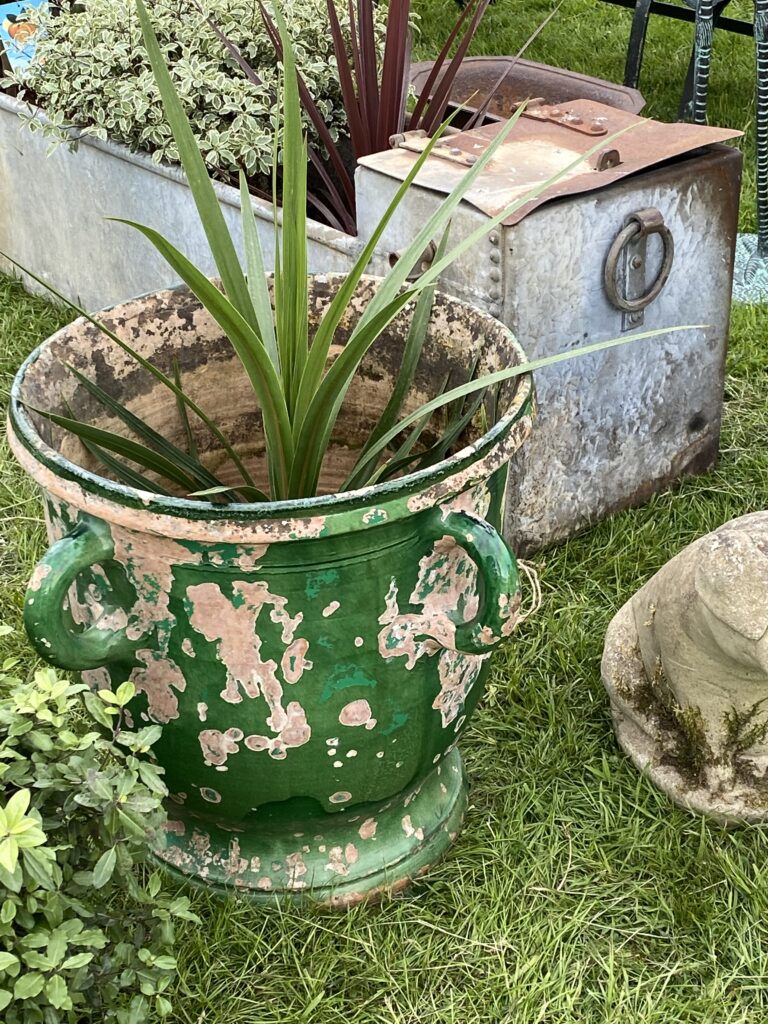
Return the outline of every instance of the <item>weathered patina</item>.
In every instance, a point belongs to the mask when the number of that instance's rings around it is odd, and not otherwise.
[[[606,637],[602,669],[618,739],[633,761],[670,797],[684,807],[707,814],[724,823],[768,821],[768,615],[768,513],[758,512],[732,521],[688,546],[671,560],[628,601],[612,621]]]
[[[183,438],[175,403],[92,326],[80,320],[42,345],[21,369],[13,389],[10,435],[16,456],[44,490],[51,548],[37,568],[25,602],[27,628],[43,658],[78,671],[98,689],[132,679],[138,692],[129,709],[132,722],[164,725],[156,750],[170,790],[167,844],[155,853],[172,871],[214,887],[235,887],[261,899],[306,895],[342,906],[402,885],[429,867],[448,847],[459,829],[466,804],[466,784],[457,742],[482,690],[491,651],[514,626],[519,600],[515,559],[496,531],[501,520],[506,462],[530,430],[531,380],[525,376],[485,406],[453,455],[429,469],[354,492],[336,493],[358,446],[389,396],[406,336],[403,323],[371,351],[342,411],[319,497],[299,501],[227,505],[139,491],[102,477],[77,440],[29,411],[69,406],[105,426],[121,430],[64,368],[72,363],[168,436]],[[257,479],[264,477],[262,436],[245,378],[218,329],[184,288],[117,307],[107,318],[112,328],[164,370],[179,356],[186,390],[226,428]],[[506,327],[457,301],[439,295],[408,409],[434,396],[448,372],[463,377],[477,358],[481,372],[524,358]],[[322,314],[338,282],[316,277],[311,286],[313,325]],[[338,345],[378,283],[369,277],[361,283]],[[210,467],[225,474],[219,454],[200,429],[197,442]]]

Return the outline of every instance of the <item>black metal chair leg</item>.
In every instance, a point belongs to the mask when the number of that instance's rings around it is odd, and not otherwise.
[[[652,0],[636,0],[626,60],[624,80],[625,85],[634,88],[638,88],[651,4]]]
[[[697,45],[694,41],[678,114],[678,121],[685,121],[694,120],[694,83],[696,70],[697,50]],[[717,26],[719,21],[730,0],[718,0],[714,5],[712,22],[714,30]]]

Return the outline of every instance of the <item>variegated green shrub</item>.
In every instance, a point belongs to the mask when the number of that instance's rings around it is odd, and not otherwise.
[[[277,59],[255,0],[160,0],[152,5],[153,22],[175,84],[189,116],[207,164],[226,179],[241,168],[253,179],[271,173],[276,118],[275,101],[279,78]],[[43,16],[36,57],[23,79],[11,73],[3,87],[18,86],[22,98],[42,106],[51,124],[43,130],[62,139],[70,125],[82,133],[127,144],[131,149],[150,152],[155,160],[179,161],[143,43],[134,4],[131,0],[88,0],[87,4],[57,17]],[[325,0],[283,0],[280,7],[289,27],[299,67],[334,139],[345,133],[346,125]],[[238,47],[264,84],[250,83],[207,22],[209,18]],[[339,15],[343,25],[348,25],[347,4],[339,0]],[[310,139],[315,139],[310,121],[306,121]]]
[[[0,1019],[6,1024],[143,1024],[172,1010],[166,992],[176,970],[173,956],[174,918],[192,919],[187,898],[162,895],[159,875],[141,867],[148,839],[165,824],[161,801],[165,791],[160,770],[144,756],[159,732],[158,725],[127,731],[123,706],[134,693],[133,683],[123,684],[117,693],[87,694],[85,712],[80,692],[87,689],[59,677],[53,668],[40,669],[28,683],[15,674],[16,662],[8,660],[0,670]]]

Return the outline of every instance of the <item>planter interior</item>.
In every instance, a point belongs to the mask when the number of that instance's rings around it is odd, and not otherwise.
[[[140,354],[171,376],[174,358],[178,359],[185,391],[217,422],[262,488],[267,485],[261,420],[248,378],[219,327],[185,288],[125,303],[110,323]],[[77,417],[122,435],[131,435],[123,423],[99,404],[65,367],[73,365],[161,434],[181,447],[185,444],[184,427],[170,392],[94,326],[78,321],[76,327],[64,329],[40,352],[25,375],[20,400],[29,407],[67,416],[72,409]],[[321,480],[320,494],[337,492],[391,395],[400,365],[410,317],[400,317],[366,356],[344,402]],[[483,335],[470,329],[452,313],[456,302],[438,293],[426,344],[402,414],[410,412],[446,388],[466,382],[470,368],[476,361],[478,374],[506,367],[511,353],[504,328],[488,329]],[[40,416],[33,417],[41,439],[63,458],[99,476],[110,476],[77,438]],[[228,484],[240,478],[202,422],[191,416],[196,443],[204,463]],[[378,279],[365,278],[338,332],[331,359],[342,349],[360,313],[374,293]],[[341,278],[331,275],[314,279],[311,293],[310,338]],[[464,446],[477,440],[496,407],[489,397],[484,410],[460,439]],[[424,434],[422,448],[434,443],[448,414],[440,410]],[[504,385],[499,408],[509,404],[517,384]]]
[[[110,481],[83,455],[79,442],[23,408],[67,409],[117,430],[63,368],[72,363],[174,440],[183,442],[174,402],[89,324],[80,321],[60,332],[30,358],[14,384],[10,436],[18,458],[46,491],[49,534],[57,542],[40,565],[27,597],[27,627],[44,658],[77,669],[99,689],[133,679],[138,692],[129,709],[135,725],[154,720],[165,727],[156,749],[173,800],[167,845],[156,854],[179,875],[216,888],[236,887],[256,899],[311,897],[342,906],[401,887],[440,858],[457,834],[466,804],[466,785],[457,742],[481,693],[492,648],[514,626],[518,597],[514,561],[491,524],[500,525],[506,473],[501,469],[529,428],[531,379],[508,385],[468,430],[463,450],[425,471],[346,495],[332,494],[390,393],[405,338],[405,323],[397,324],[372,350],[342,412],[323,484],[328,494],[310,500],[223,507],[181,498],[154,497]],[[166,371],[178,355],[186,388],[228,431],[258,477],[263,461],[260,427],[248,386],[220,332],[184,288],[125,304],[106,316],[117,332]],[[508,331],[495,320],[443,295],[438,297],[423,362],[407,404],[412,407],[433,396],[447,377],[464,379],[475,360],[486,371],[524,358]],[[314,324],[334,293],[338,280],[316,277],[311,286]],[[346,331],[378,283],[366,278],[358,288]],[[220,455],[201,432],[197,438],[211,468],[219,467]],[[480,622],[488,606],[496,617],[495,632]],[[477,643],[458,639],[477,625]]]

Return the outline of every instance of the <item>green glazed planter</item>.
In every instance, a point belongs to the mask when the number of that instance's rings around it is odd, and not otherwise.
[[[255,898],[308,897],[340,906],[398,888],[428,869],[448,848],[460,828],[466,805],[466,782],[457,743],[482,690],[491,651],[514,626],[519,600],[516,562],[498,532],[508,460],[530,430],[532,384],[527,376],[508,386],[485,412],[485,426],[471,428],[460,451],[431,468],[358,492],[334,493],[358,446],[388,399],[404,343],[404,328],[397,324],[369,355],[342,411],[320,498],[262,505],[225,505],[150,494],[111,481],[101,474],[77,441],[26,408],[65,409],[112,429],[121,430],[63,368],[70,362],[172,439],[184,437],[173,401],[88,322],[81,319],[48,340],[24,363],[13,385],[9,434],[17,458],[44,491],[51,546],[30,581],[25,610],[28,633],[40,654],[53,664],[80,671],[88,684],[103,689],[131,678],[138,691],[128,710],[135,726],[151,720],[164,726],[156,751],[170,791],[167,843],[154,853],[172,872],[211,887],[242,890]],[[186,389],[228,432],[256,475],[263,467],[262,434],[246,381],[219,329],[184,288],[116,306],[103,319],[165,371],[178,355]],[[478,357],[481,373],[523,360],[522,352],[504,325],[458,301],[438,295],[420,372],[408,401],[409,409],[430,398],[449,373],[459,380]],[[339,282],[320,276],[310,282],[314,326]],[[364,278],[339,338],[339,345],[378,282]],[[213,471],[224,471],[202,428],[197,442]]]

